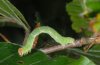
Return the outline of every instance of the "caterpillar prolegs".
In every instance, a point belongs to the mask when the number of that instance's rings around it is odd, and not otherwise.
[[[48,26],[42,26],[40,27],[39,27],[33,30],[29,36],[26,42],[22,47],[23,48],[19,48],[18,51],[19,55],[22,56],[29,53],[30,51],[31,53],[31,50],[34,44],[32,43],[36,40],[35,39],[39,34],[44,33],[48,34],[49,35],[58,43],[62,45],[66,45],[67,44],[75,42],[74,41],[74,39],[70,37],[66,37],[62,36],[57,32],[55,32],[57,31],[52,28]]]

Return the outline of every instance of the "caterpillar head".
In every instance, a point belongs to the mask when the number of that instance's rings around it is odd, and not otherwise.
[[[23,54],[23,48],[19,48],[18,51],[18,53],[22,58]]]
[[[20,48],[18,49],[18,53],[22,58],[22,56],[27,54],[31,52],[31,49],[27,50],[24,49],[24,48]]]

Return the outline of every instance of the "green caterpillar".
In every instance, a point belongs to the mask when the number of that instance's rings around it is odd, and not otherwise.
[[[66,45],[67,44],[75,42],[74,41],[74,39],[70,37],[64,37],[62,36],[52,28],[47,26],[42,26],[40,27],[39,27],[33,30],[31,34],[29,36],[27,40],[25,45],[23,45],[21,49],[20,47],[18,51],[19,53],[19,55],[22,56],[29,53],[29,51],[30,53],[33,46],[33,42],[35,41],[35,39],[39,34],[44,33],[48,34],[58,43],[62,45]]]

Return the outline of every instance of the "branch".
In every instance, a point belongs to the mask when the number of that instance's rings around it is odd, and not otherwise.
[[[1,33],[0,32],[0,37],[5,41],[9,43],[11,43],[10,40],[9,41],[7,37],[6,37]]]
[[[58,51],[63,50],[68,48],[79,47],[80,47],[84,45],[89,44],[90,47],[87,49],[86,50],[86,51],[90,48],[92,43],[95,44],[99,44],[100,42],[100,36],[95,36],[97,37],[86,38],[82,38],[78,40],[75,41],[75,42],[68,45],[68,44],[64,46],[60,45],[55,46],[47,48],[45,48],[39,49],[46,54],[47,54]]]

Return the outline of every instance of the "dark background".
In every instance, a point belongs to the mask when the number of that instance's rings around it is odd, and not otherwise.
[[[72,0],[10,0],[12,4],[14,4],[21,12],[25,17],[31,27],[32,31],[34,29],[35,23],[35,15],[38,11],[38,13],[41,19],[41,23],[44,25],[53,27],[55,29],[61,34],[65,36],[78,37],[78,35],[72,30],[71,25],[70,17],[68,15],[66,11],[66,4]],[[24,33],[22,29],[15,28],[9,27],[2,27],[4,28],[0,28],[0,32],[2,33],[9,39],[13,42],[21,43],[22,42],[24,38],[24,34],[22,33]]]

